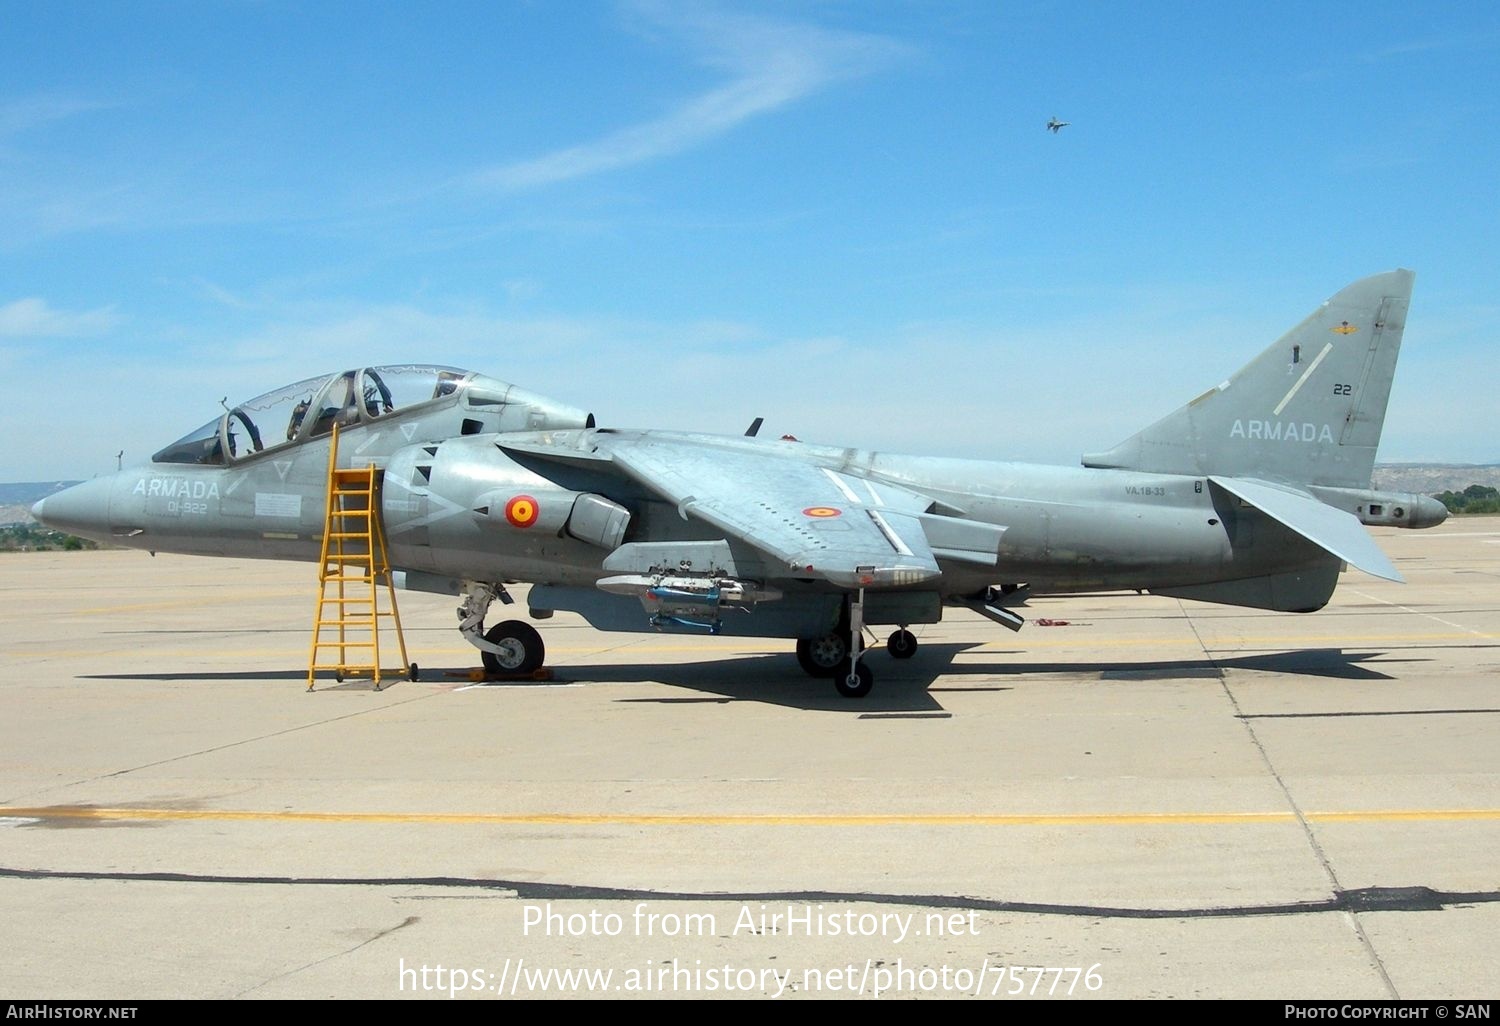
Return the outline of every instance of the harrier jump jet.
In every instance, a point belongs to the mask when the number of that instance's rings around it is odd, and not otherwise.
[[[1118,589],[1279,611],[1311,612],[1327,603],[1346,564],[1387,580],[1402,578],[1361,525],[1427,528],[1445,519],[1445,507],[1427,496],[1378,492],[1369,487],[1415,276],[1401,269],[1351,283],[1235,374],[1159,421],[1073,468],[902,455],[773,439],[599,427],[590,413],[479,373],[428,365],[367,367],[309,379],[240,404],[156,453],[148,464],[75,486],[37,503],[32,513],[49,526],[107,542],[155,551],[310,560],[320,558],[332,428],[340,424],[339,466],[381,469],[380,512],[392,559],[408,587],[460,595],[459,627],[492,669],[525,672],[543,664],[544,640],[524,619],[484,626],[490,604],[524,582],[531,619],[571,610],[604,631],[683,632],[790,639],[802,668],[852,698],[868,694],[874,678],[861,641],[868,626],[888,626],[890,656],[910,658],[918,647],[910,626],[938,622],[947,607],[964,606],[1016,631],[1026,596]]]

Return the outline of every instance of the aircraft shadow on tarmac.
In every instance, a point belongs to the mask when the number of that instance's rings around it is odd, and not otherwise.
[[[735,657],[664,664],[601,664],[553,667],[554,679],[546,682],[487,682],[486,687],[545,687],[578,683],[657,683],[696,692],[698,696],[622,697],[619,702],[683,704],[753,701],[802,709],[867,714],[942,714],[941,694],[1013,691],[1021,678],[1051,675],[1121,683],[1200,679],[1206,682],[1222,680],[1226,671],[1256,671],[1289,676],[1371,682],[1396,680],[1384,669],[1428,660],[1419,656],[1393,660],[1386,651],[1354,651],[1326,648],[1183,660],[1014,662],[965,658],[979,643],[929,643],[911,660],[898,663],[873,649],[867,656],[878,674],[876,688],[866,699],[852,700],[838,696],[828,681],[809,678],[798,669],[791,655],[748,654]],[[129,680],[169,682],[306,681],[306,668],[280,670],[80,675],[80,680]],[[461,684],[470,670],[428,667],[422,669],[421,683]],[[355,678],[339,683],[320,674],[316,691],[370,690],[369,678]],[[408,683],[400,678],[382,682],[382,690]],[[985,652],[981,655],[1003,659],[1007,653]]]

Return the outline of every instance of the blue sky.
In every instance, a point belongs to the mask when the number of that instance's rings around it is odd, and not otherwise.
[[[0,0],[0,481],[86,477],[140,460],[233,402],[315,374],[366,364],[418,361],[468,366],[594,411],[603,425],[739,432],[757,415],[770,433],[897,451],[1064,463],[1113,444],[1227,376],[1350,280],[1402,265],[1418,274],[1381,460],[1500,461],[1495,398],[1500,360],[1500,5],[1359,3],[646,2],[323,3],[270,1],[89,3]],[[1072,123],[1056,136],[1043,128],[1053,114]]]

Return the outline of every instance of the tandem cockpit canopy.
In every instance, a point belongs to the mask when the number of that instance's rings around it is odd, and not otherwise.
[[[225,413],[156,453],[152,458],[155,463],[222,465],[330,433],[337,422],[342,429],[373,422],[389,415],[453,395],[483,376],[452,367],[404,365],[366,368],[313,378],[277,389],[228,409]]]

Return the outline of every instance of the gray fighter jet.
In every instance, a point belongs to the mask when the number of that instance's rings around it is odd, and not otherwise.
[[[75,486],[37,503],[32,513],[48,526],[103,541],[155,551],[310,560],[320,558],[332,427],[340,423],[339,466],[381,468],[380,512],[391,556],[409,588],[458,594],[460,628],[491,669],[526,673],[542,665],[545,650],[539,632],[519,618],[484,627],[490,604],[524,582],[532,619],[572,610],[602,631],[681,632],[794,639],[800,665],[851,698],[868,694],[873,680],[861,639],[871,625],[894,627],[886,646],[894,658],[910,658],[918,647],[910,626],[939,622],[945,607],[965,606],[1015,631],[1027,596],[1118,589],[1279,611],[1311,612],[1327,603],[1346,564],[1391,581],[1402,577],[1361,525],[1425,528],[1445,520],[1446,509],[1430,496],[1377,492],[1369,486],[1415,276],[1401,269],[1351,283],[1230,378],[1111,449],[1068,468],[901,455],[772,439],[598,427],[589,413],[478,373],[424,365],[369,367],[310,379],[238,405],[155,454],[149,464]]]
[[[1059,132],[1062,127],[1068,127],[1071,123],[1059,121],[1055,116],[1050,119],[1046,126],[1048,130],[1055,134]]]

